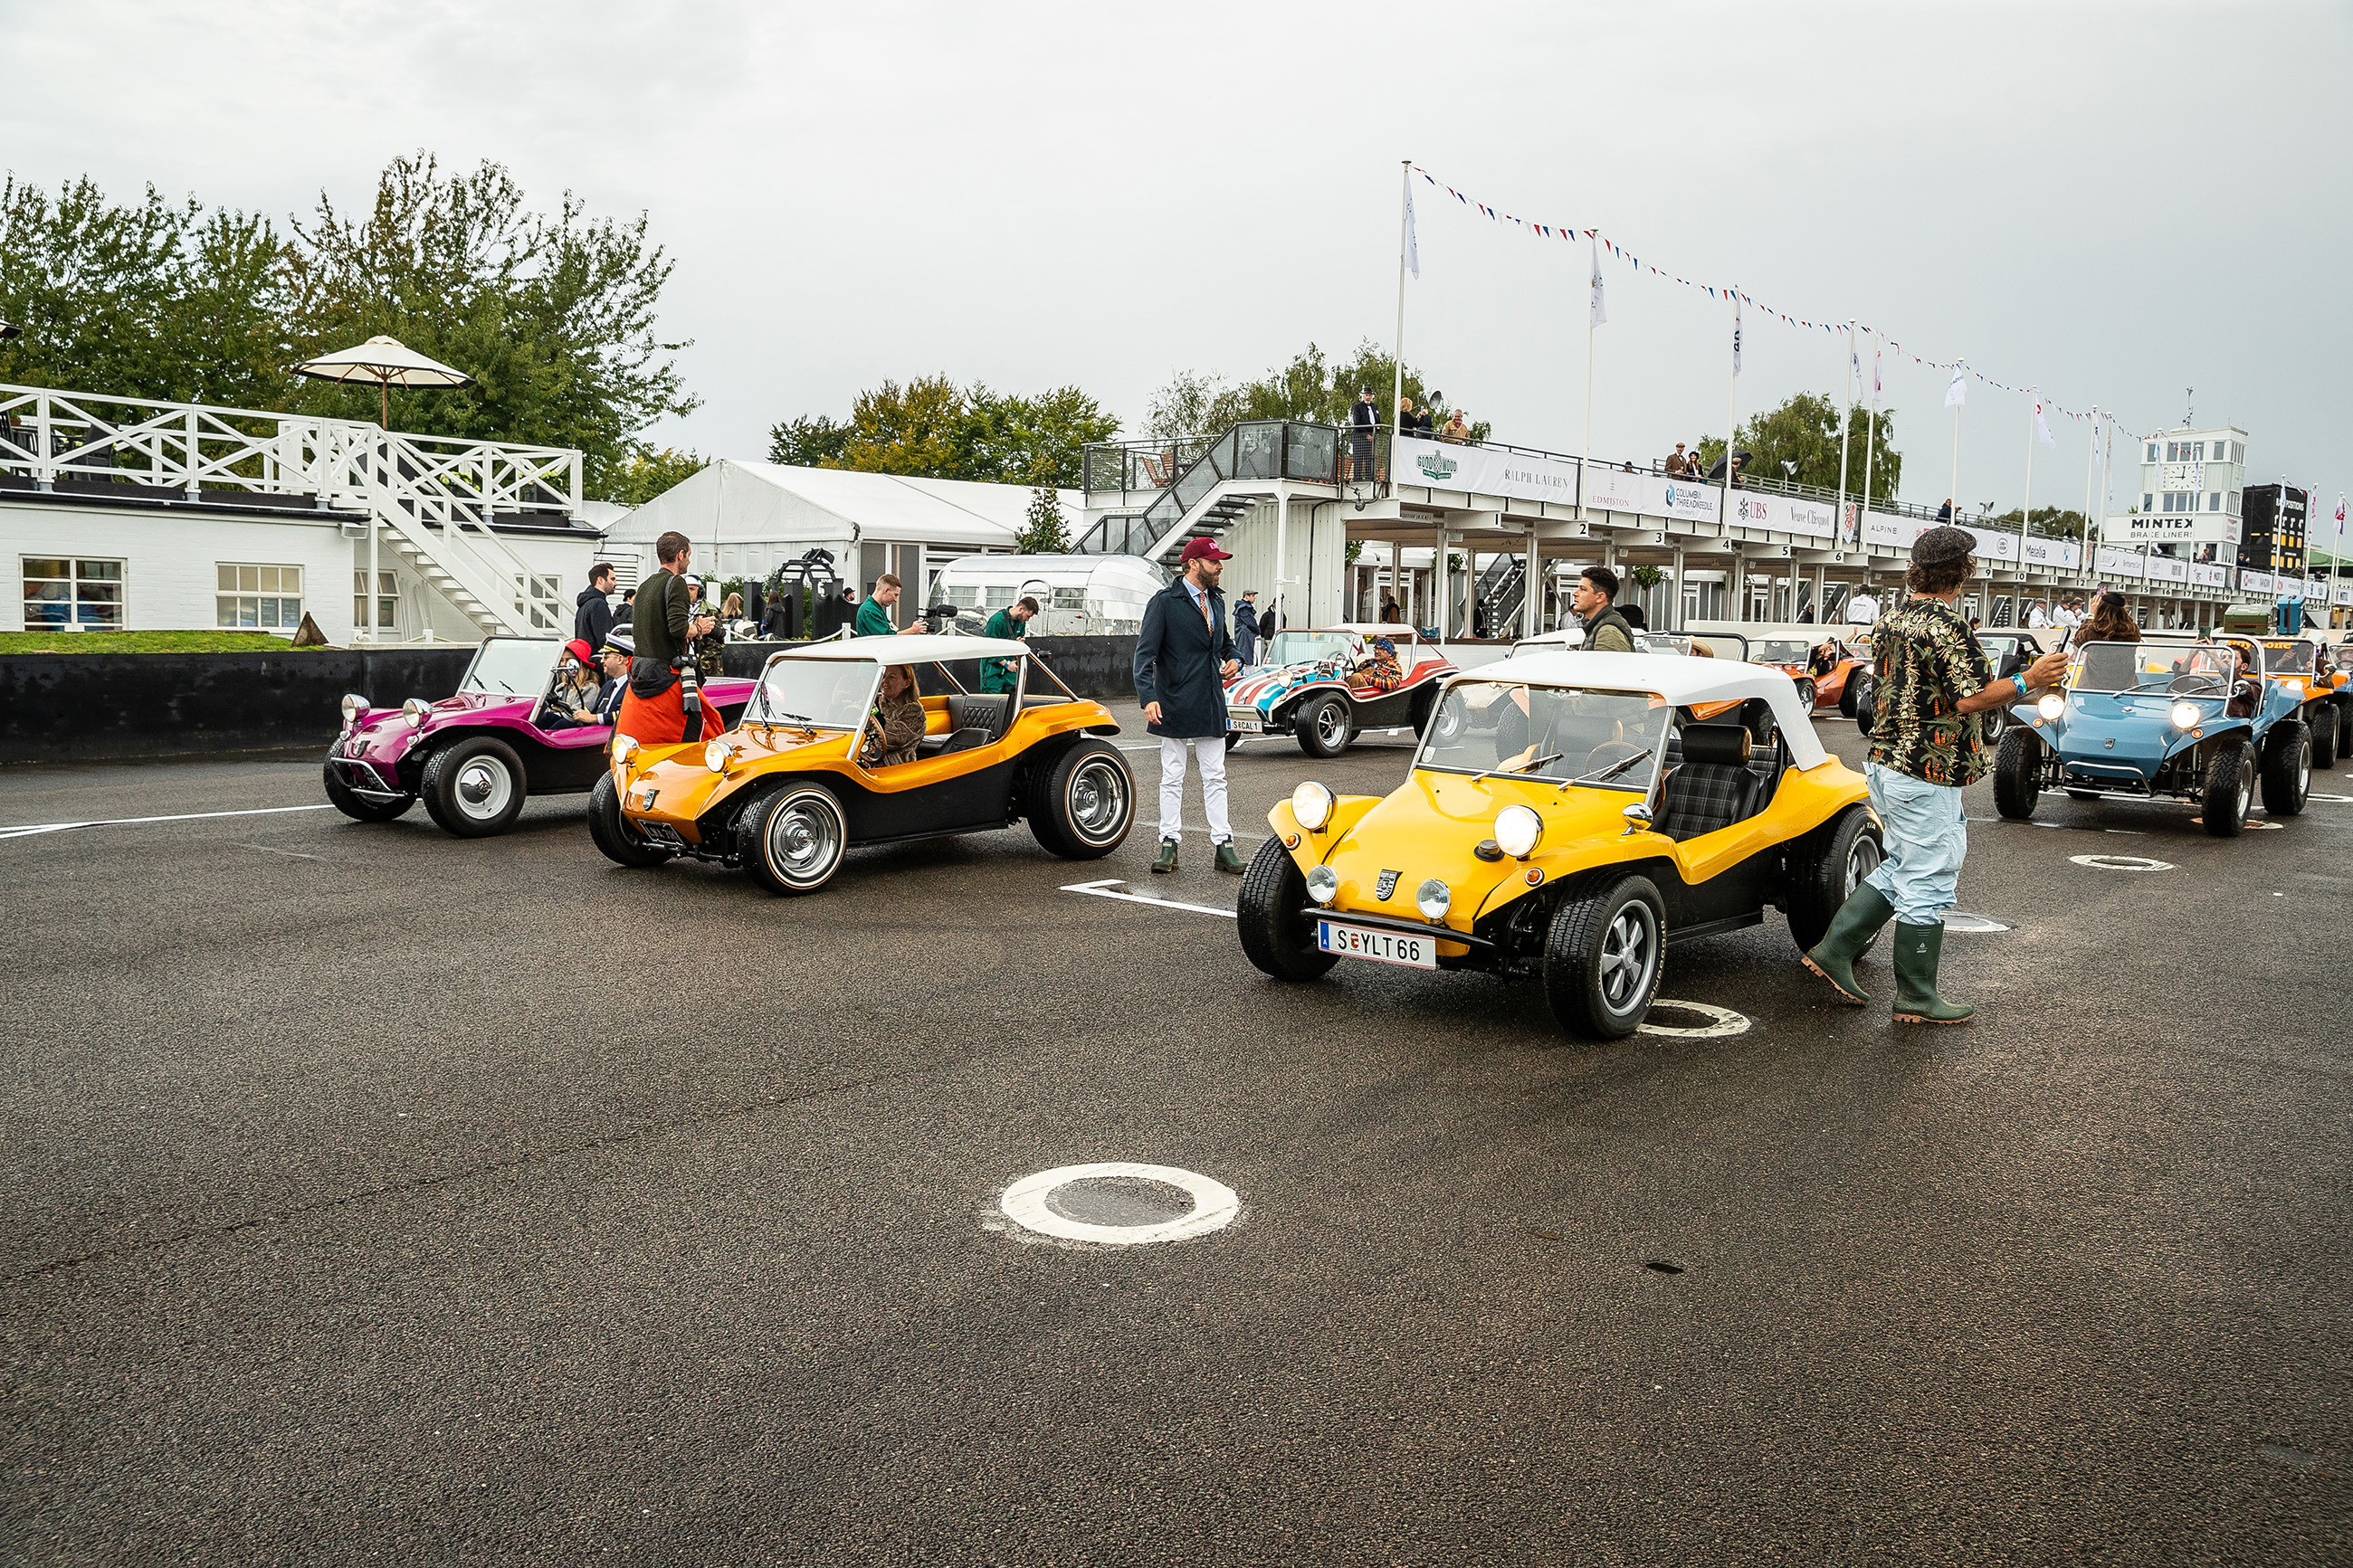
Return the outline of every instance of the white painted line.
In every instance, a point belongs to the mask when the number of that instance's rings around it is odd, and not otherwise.
[[[1651,1011],[1664,1008],[1697,1014],[1712,1021],[1699,1026],[1670,1026],[1645,1021],[1638,1026],[1638,1033],[1680,1038],[1705,1038],[1732,1037],[1746,1032],[1753,1025],[1746,1016],[1727,1009],[1702,1003],[1655,998],[1651,1005]]]
[[[1995,933],[2012,930],[2010,925],[1984,916],[1951,910],[1944,914],[1942,923],[1947,931],[1968,933]]]
[[[1167,900],[1139,894],[1109,890],[1126,884],[1120,879],[1110,879],[1096,882],[1064,886],[1060,890],[1119,900],[1192,911],[1228,918],[1239,918],[1234,910]]]
[[[2167,870],[2176,868],[2172,863],[2147,858],[2128,856],[2077,855],[2069,858],[2072,863],[2093,868],[2134,872]]]
[[[261,845],[238,843],[233,847],[285,857],[325,863],[327,858]]]
[[[25,837],[48,833],[108,826],[127,826],[195,820],[227,818],[333,809],[328,803],[315,805],[272,808],[260,808],[122,819],[100,819],[0,827],[0,838]]]
[[[1108,1162],[1056,1168],[1022,1178],[1006,1190],[998,1205],[1006,1217],[1027,1230],[1057,1239],[1113,1246],[1132,1246],[1190,1237],[1222,1228],[1239,1215],[1239,1197],[1230,1188],[1207,1176],[1176,1168],[1123,1162]],[[1053,1212],[1046,1199],[1056,1189],[1077,1181],[1106,1177],[1126,1177],[1162,1183],[1186,1191],[1195,1202],[1190,1213],[1163,1223],[1140,1226],[1108,1226],[1073,1220]]]
[[[2306,800],[2342,804],[2353,804],[2353,796],[2314,793],[2307,795]]]
[[[2284,826],[2283,823],[2273,821],[2260,821],[2250,819],[2242,825],[2245,830],[2278,830]]]

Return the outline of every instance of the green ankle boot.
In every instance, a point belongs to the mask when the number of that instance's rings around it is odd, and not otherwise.
[[[1845,1005],[1862,1006],[1870,1000],[1857,982],[1851,968],[1894,913],[1893,906],[1875,887],[1866,882],[1857,887],[1834,915],[1829,930],[1820,943],[1802,955],[1805,967],[1831,983]]]
[[[1893,963],[1898,983],[1893,1017],[1896,1024],[1964,1024],[1973,1016],[1974,1009],[1968,1005],[1947,1002],[1936,991],[1944,928],[1942,924],[1915,925],[1899,921],[1896,925]]]

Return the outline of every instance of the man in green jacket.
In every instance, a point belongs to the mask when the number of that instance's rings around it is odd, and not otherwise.
[[[999,610],[990,616],[984,629],[985,637],[994,639],[1021,640],[1026,638],[1026,625],[1041,608],[1036,598],[1025,595],[1010,607]],[[983,662],[980,671],[980,689],[984,693],[1013,691],[1015,685],[1014,660],[994,659]]]
[[[716,624],[706,608],[693,605],[686,579],[691,560],[691,542],[681,532],[667,531],[655,542],[660,568],[638,586],[632,610],[634,651],[628,694],[624,698],[616,731],[645,744],[674,744],[698,738],[689,730],[676,666],[696,637],[711,631]],[[715,714],[707,705],[702,709],[702,736],[717,733]]]
[[[1572,608],[1584,621],[1585,637],[1584,647],[1589,651],[1631,653],[1638,651],[1630,622],[1613,605],[1620,585],[1617,574],[1608,566],[1597,565],[1584,569],[1572,594]]]
[[[888,609],[900,598],[901,584],[895,574],[884,574],[876,579],[870,595],[859,606],[855,617],[853,637],[867,637],[897,635]],[[922,634],[927,631],[927,622],[918,619],[907,629],[910,634]]]

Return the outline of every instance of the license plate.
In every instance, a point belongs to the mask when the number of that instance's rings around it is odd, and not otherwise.
[[[1229,721],[1229,727],[1234,732],[1250,735],[1260,735],[1264,733],[1264,724],[1259,718],[1230,715]]]
[[[1427,969],[1436,969],[1436,938],[1375,931],[1320,920],[1316,922],[1318,945],[1322,951],[1399,965]]]

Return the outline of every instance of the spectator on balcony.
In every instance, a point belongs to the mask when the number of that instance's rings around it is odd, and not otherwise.
[[[1453,444],[1467,444],[1471,439],[1470,426],[1463,410],[1458,408],[1452,412],[1446,425],[1438,434],[1437,439]]]
[[[1953,514],[1953,500],[1948,497],[1941,505],[1936,516],[1936,522],[1940,524],[1950,524]]]
[[[1665,460],[1664,472],[1668,477],[1681,477],[1686,474],[1691,460],[1685,455],[1686,443],[1677,442],[1674,450]]]
[[[1425,401],[1416,414],[1414,434],[1423,439],[1433,438],[1433,416],[1430,402]]]
[[[1351,480],[1366,480],[1375,479],[1375,434],[1377,428],[1377,413],[1371,388],[1360,388],[1359,398],[1350,410]]]

